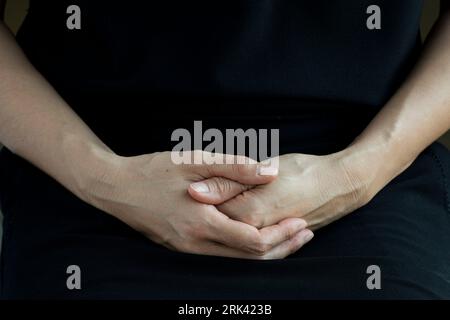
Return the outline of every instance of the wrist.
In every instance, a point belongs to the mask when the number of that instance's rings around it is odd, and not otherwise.
[[[384,137],[382,136],[377,139],[373,139],[369,140],[358,137],[350,146],[337,154],[339,160],[344,167],[348,170],[349,174],[356,177],[364,182],[366,186],[366,194],[363,196],[370,200],[374,196],[381,190],[393,179],[405,170],[413,161],[416,157],[406,158],[400,153],[401,145],[391,137],[388,136]]]
[[[68,188],[77,196],[84,201],[99,208],[99,204],[95,200],[113,193],[115,182],[117,175],[121,172],[121,168],[124,158],[119,156],[101,143],[88,141],[84,141],[74,136],[66,138],[64,142],[66,162],[68,169],[69,179]]]

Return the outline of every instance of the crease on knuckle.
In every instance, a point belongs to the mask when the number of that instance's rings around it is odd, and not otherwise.
[[[287,228],[285,227],[281,227],[284,228],[280,231],[283,233],[283,238],[284,240],[288,240],[294,237],[298,230],[297,230],[292,226],[291,226]]]
[[[215,191],[221,193],[227,193],[231,191],[232,189],[232,183],[230,180],[222,178],[215,178],[211,180],[212,188]]]

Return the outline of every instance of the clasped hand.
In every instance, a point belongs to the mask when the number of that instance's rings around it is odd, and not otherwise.
[[[318,156],[299,154],[289,154],[280,157],[279,176],[267,183],[256,185],[247,185],[221,177],[214,177],[190,185],[189,194],[196,200],[202,203],[216,205],[219,211],[231,218],[261,228],[273,225],[288,218],[300,218],[306,221],[309,229],[315,230],[324,226],[359,208],[369,201],[370,173],[364,172],[359,173],[338,154],[323,156]]]
[[[103,170],[98,178],[85,188],[84,198],[91,204],[121,220],[153,241],[173,250],[188,253],[250,259],[281,259],[297,251],[314,236],[312,231],[325,225],[352,211],[368,201],[366,180],[349,169],[337,155],[315,156],[295,154],[280,156],[279,170],[271,175],[260,175],[261,164],[251,162],[246,164],[174,165],[168,152],[132,157],[115,156],[112,167]]]

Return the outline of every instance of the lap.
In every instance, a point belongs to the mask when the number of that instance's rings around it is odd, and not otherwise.
[[[447,150],[436,144],[424,152],[411,167],[393,181],[366,206],[316,233],[314,240],[288,259],[273,261],[253,261],[192,255],[174,252],[154,244],[119,221],[79,200],[44,174],[22,160],[8,153],[2,155],[1,200],[5,218],[1,269],[2,295],[6,298],[175,298],[179,299],[198,298],[450,298],[450,236],[449,191],[450,157]],[[66,270],[69,265],[78,265],[81,271],[82,289],[69,291],[66,286],[67,275]],[[366,285],[367,269],[371,265],[380,266],[382,290],[369,290]]]

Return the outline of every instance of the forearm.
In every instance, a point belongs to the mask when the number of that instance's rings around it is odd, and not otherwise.
[[[374,180],[372,192],[377,192],[388,182],[407,168],[422,151],[450,128],[450,15],[448,14],[440,19],[429,38],[424,52],[419,62],[407,80],[398,91],[364,131],[345,152],[350,155],[348,162],[354,161],[357,166],[373,169]]]
[[[27,60],[7,28],[0,23],[0,142],[13,152],[29,161],[51,176],[78,196],[83,198],[83,190],[91,177],[95,177],[102,174],[101,170],[105,170],[105,163],[114,159],[111,155],[112,151],[99,140],[96,136]]]

